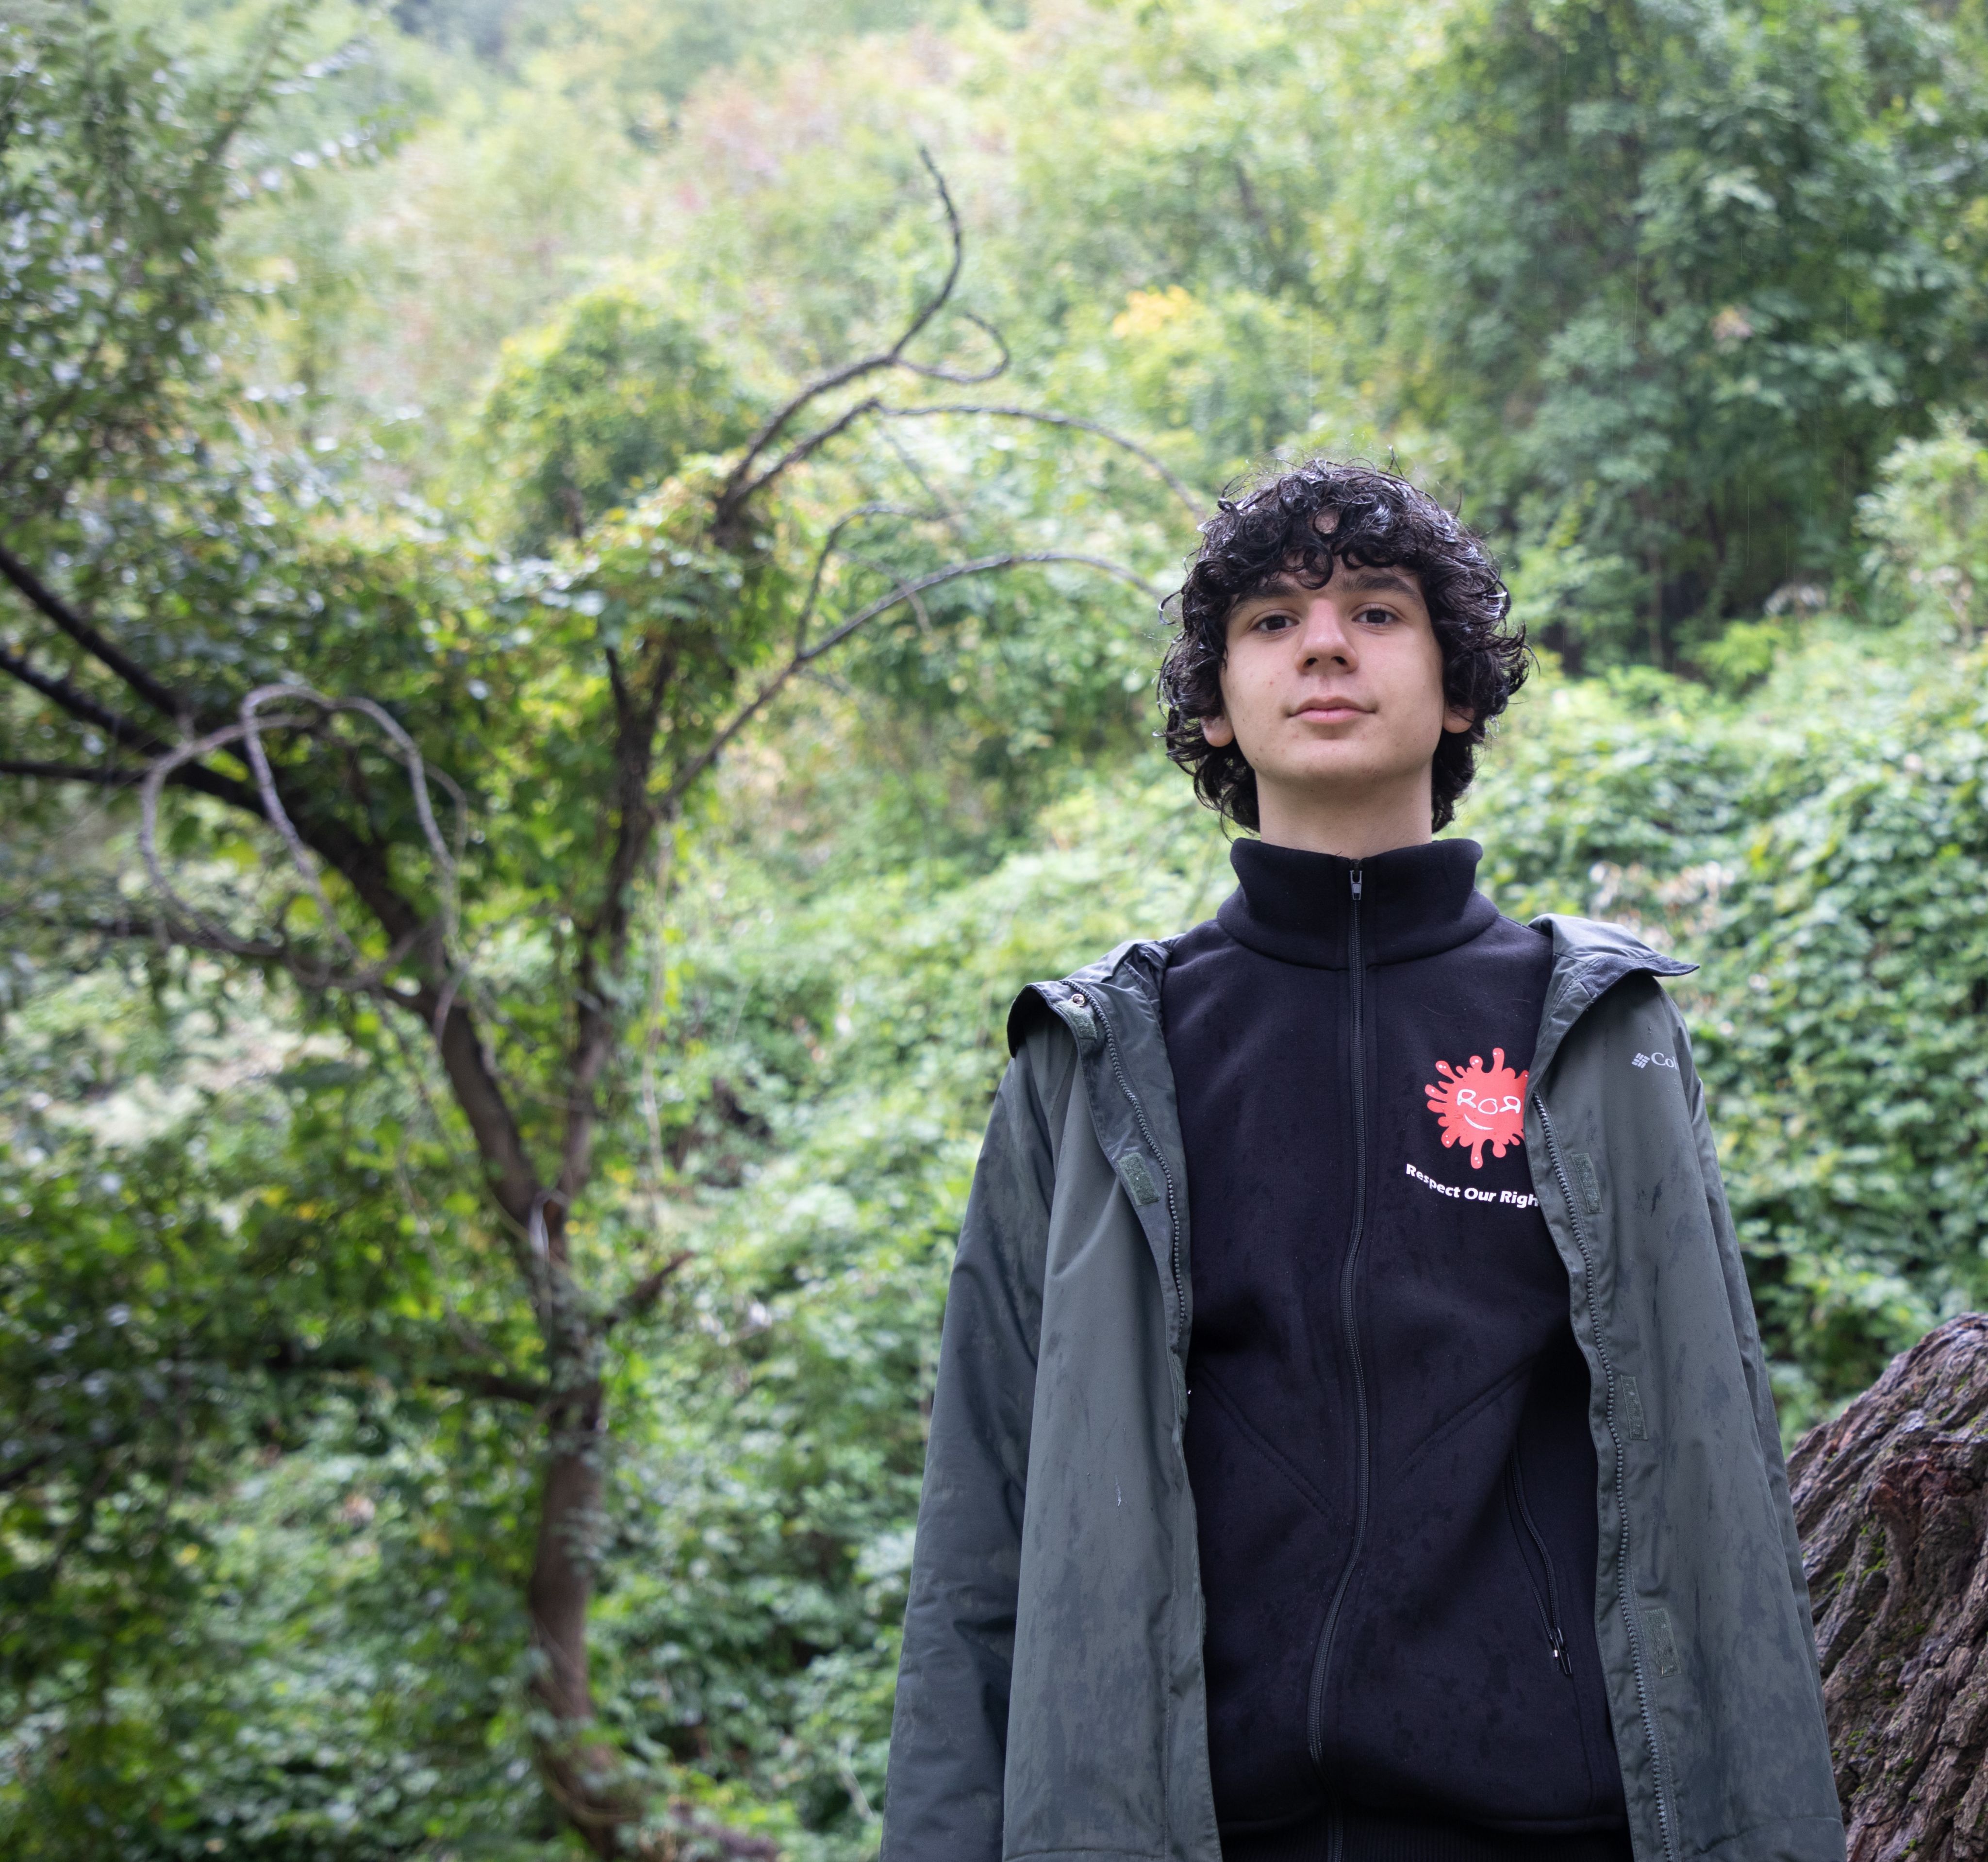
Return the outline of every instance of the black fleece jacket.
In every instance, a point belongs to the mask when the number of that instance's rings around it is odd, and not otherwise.
[[[1521,1104],[1551,960],[1547,939],[1500,916],[1474,885],[1476,845],[1454,840],[1351,862],[1245,841],[1232,850],[1241,889],[1175,947],[1162,1001],[1186,1153],[1193,1302],[1186,1453],[1199,1515],[1213,1780],[1226,1862],[1627,1857],[1624,1804],[1594,1638],[1597,1465],[1587,1424],[1587,1376],[1570,1332],[1567,1275],[1537,1209],[1523,1144]]]

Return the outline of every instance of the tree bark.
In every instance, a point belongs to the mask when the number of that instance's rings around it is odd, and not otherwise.
[[[588,1661],[587,1627],[603,1486],[600,1397],[597,1388],[552,1409],[548,1418],[548,1445],[534,1559],[526,1594],[536,1657],[533,1692],[550,1724],[538,1742],[543,1775],[570,1820],[597,1856],[611,1858],[620,1852],[621,1831],[642,1815],[642,1794],[631,1786],[618,1752],[595,1726]]]
[[[1988,1315],[1969,1314],[1946,1322],[1898,1358],[1838,1419],[1810,1431],[1796,1447],[1789,1470],[1814,1608],[1837,1781],[1848,1826],[1849,1862],[1983,1862],[1988,1858]]]

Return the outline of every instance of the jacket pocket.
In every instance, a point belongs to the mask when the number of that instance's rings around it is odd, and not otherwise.
[[[1571,1680],[1574,1671],[1561,1619],[1558,1583],[1548,1547],[1534,1520],[1526,1497],[1522,1457],[1516,1441],[1505,1465],[1504,1483],[1507,1512],[1523,1566],[1534,1598],[1549,1652],[1564,1675]]]

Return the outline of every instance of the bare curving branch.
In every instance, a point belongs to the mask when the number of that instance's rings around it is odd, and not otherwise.
[[[807,629],[814,616],[828,564],[837,550],[842,536],[856,523],[876,516],[894,516],[925,520],[938,520],[945,515],[942,511],[921,512],[911,507],[882,501],[864,503],[841,514],[830,526],[816,554],[805,595],[796,616],[793,651],[799,652],[806,646]]]
[[[751,499],[874,407],[874,401],[863,401],[783,452],[768,466],[759,463],[799,416],[827,394],[872,374],[900,368],[938,379],[964,382],[990,380],[1008,367],[1007,347],[982,319],[971,318],[976,326],[996,338],[1001,359],[992,371],[976,375],[955,374],[907,361],[905,350],[952,298],[964,263],[964,236],[958,213],[942,171],[928,151],[921,147],[920,158],[931,178],[945,215],[951,246],[948,269],[939,287],[916,311],[889,347],[838,366],[803,385],[770,415],[750,440],[722,486],[715,504],[715,520],[721,531],[735,521]]]
[[[927,591],[962,577],[1034,564],[1065,564],[1087,567],[1135,587],[1158,603],[1161,595],[1153,584],[1128,567],[1106,559],[1077,552],[1045,550],[1008,553],[956,564],[898,584],[892,593],[867,604],[811,644],[796,647],[787,660],[679,771],[661,801],[661,813],[673,817],[690,787],[739,735],[797,675],[875,619],[898,607],[913,603]]]
[[[422,834],[441,882],[443,918],[440,935],[444,948],[455,936],[458,919],[456,880],[459,858],[468,831],[468,799],[455,780],[441,771],[430,772],[414,740],[384,708],[370,698],[334,699],[302,686],[284,684],[260,686],[245,696],[240,706],[242,736],[267,818],[283,838],[296,868],[347,952],[353,948],[332,912],[317,875],[315,862],[281,801],[262,735],[265,728],[282,727],[279,720],[262,719],[260,708],[272,699],[315,706],[331,718],[347,713],[365,716],[376,725],[387,740],[390,753],[407,770],[409,787]],[[431,777],[450,794],[456,811],[454,846],[445,844],[435,819],[428,785]]]
[[[972,415],[1019,420],[1050,427],[1086,432],[1104,439],[1141,461],[1167,486],[1199,524],[1207,513],[1212,501],[1197,495],[1151,451],[1103,424],[1082,418],[1014,405],[972,404],[945,404],[894,408],[878,400],[871,404],[875,411],[888,419],[928,418],[948,415]]]
[[[0,776],[71,782],[114,788],[134,787],[144,780],[144,770],[0,758]]]
[[[716,523],[721,528],[754,497],[865,417],[878,411],[882,405],[881,397],[871,395],[854,403],[833,419],[793,444],[742,487],[732,501],[722,494],[716,507]]]
[[[161,792],[178,771],[210,754],[239,742],[248,727],[235,723],[171,750],[148,766],[140,785],[141,811],[139,849],[155,890],[173,919],[191,929],[214,947],[256,960],[287,961],[288,946],[282,940],[241,939],[205,917],[178,893],[167,877],[157,848],[157,818]],[[321,987],[328,977],[307,979]],[[309,721],[305,718],[286,720],[293,725]]]
[[[335,699],[300,685],[257,687],[242,699],[238,720],[168,750],[150,764],[140,778],[140,851],[158,895],[176,920],[240,956],[281,962],[309,987],[370,991],[418,945],[432,945],[437,961],[446,964],[446,949],[455,930],[456,855],[467,830],[467,801],[453,780],[437,771],[433,777],[449,791],[457,807],[456,851],[445,845],[435,819],[428,786],[431,774],[413,740],[385,709],[368,698]],[[296,824],[278,789],[263,738],[267,731],[309,729],[324,717],[349,713],[365,716],[380,728],[393,756],[407,768],[418,818],[440,879],[444,904],[439,925],[424,919],[396,894],[390,913],[368,899],[390,940],[386,952],[370,963],[349,972],[295,961],[286,942],[235,939],[183,899],[167,879],[157,850],[158,806],[163,789],[176,780],[186,784],[190,767],[214,752],[240,746],[255,777],[255,791],[241,790],[244,806],[262,817],[277,834],[331,936],[348,961],[357,963],[358,953],[322,885],[320,855]],[[352,848],[340,845],[330,862],[352,879]],[[262,707],[278,699],[299,709],[270,716]]]
[[[983,384],[1006,374],[1012,361],[1011,351],[998,328],[973,312],[962,310],[956,314],[983,332],[996,346],[998,359],[986,369],[974,371],[956,370],[938,364],[921,364],[901,357],[897,366],[915,375],[953,385],[970,386]]]
[[[610,1332],[620,1323],[643,1317],[652,1308],[669,1280],[694,1257],[689,1251],[681,1251],[630,1287],[606,1315],[601,1324],[604,1335]]]

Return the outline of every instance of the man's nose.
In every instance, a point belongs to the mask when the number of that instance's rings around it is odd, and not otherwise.
[[[1307,667],[1320,664],[1337,664],[1351,668],[1356,656],[1351,636],[1334,604],[1320,599],[1308,605],[1300,636],[1301,663]]]

